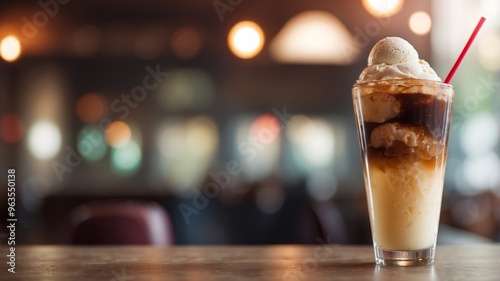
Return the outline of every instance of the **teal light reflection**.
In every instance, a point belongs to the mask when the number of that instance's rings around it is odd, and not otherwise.
[[[118,174],[124,176],[128,176],[132,175],[137,172],[141,164],[142,160],[142,152],[140,147],[138,143],[134,140],[130,140],[126,145],[119,147],[113,148],[111,152],[111,165],[113,170]]]
[[[77,149],[79,154],[86,160],[92,162],[98,161],[102,159],[105,155],[107,151],[107,145],[105,141],[103,131],[99,130],[98,126],[91,125],[83,128],[79,133],[77,137]]]

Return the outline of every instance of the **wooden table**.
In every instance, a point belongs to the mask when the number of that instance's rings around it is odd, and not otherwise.
[[[380,267],[375,265],[372,248],[365,246],[312,245],[308,246],[198,246],[180,247],[110,246],[106,247],[26,246],[17,247],[16,274],[7,273],[5,248],[1,248],[0,280],[29,280],[100,281],[125,281],[196,280],[420,280],[465,280],[469,281],[484,280],[500,280],[500,245],[493,245],[462,247],[454,247],[442,246],[438,247],[435,265],[429,266],[405,268],[391,267]]]

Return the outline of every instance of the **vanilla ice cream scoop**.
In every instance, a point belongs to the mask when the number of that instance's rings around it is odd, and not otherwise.
[[[411,62],[418,63],[419,57],[417,52],[412,45],[405,40],[399,37],[388,37],[379,41],[372,49],[368,58],[368,66],[376,64],[380,64],[384,63],[390,65],[407,62]]]
[[[442,81],[439,77],[426,61],[420,59],[417,52],[412,45],[402,38],[396,37],[387,37],[375,44],[370,53],[368,60],[368,65],[359,76],[357,83],[361,83],[381,80],[410,78],[431,80],[436,81]]]

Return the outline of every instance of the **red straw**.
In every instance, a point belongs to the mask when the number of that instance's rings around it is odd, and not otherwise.
[[[444,81],[444,83],[449,83],[453,77],[455,73],[462,61],[471,45],[479,31],[486,19],[482,16],[475,28],[468,41],[457,60]]]

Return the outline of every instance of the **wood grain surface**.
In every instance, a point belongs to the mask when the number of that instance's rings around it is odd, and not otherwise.
[[[20,246],[16,248],[16,274],[7,272],[5,248],[0,248],[2,262],[0,266],[0,280],[44,280],[103,281],[207,280],[432,280],[500,280],[500,245],[491,245],[464,247],[441,246],[437,248],[436,262],[430,266],[401,268],[375,266],[372,247],[365,246],[318,245],[307,246],[288,245],[278,246],[176,246],[172,247],[124,246],[91,247],[83,246]]]

